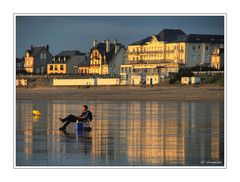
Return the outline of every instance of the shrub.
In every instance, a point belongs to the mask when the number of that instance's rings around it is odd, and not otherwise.
[[[220,74],[214,74],[216,75],[206,77],[202,82],[202,83],[207,84],[215,83],[220,84],[224,84],[224,74],[218,73]]]

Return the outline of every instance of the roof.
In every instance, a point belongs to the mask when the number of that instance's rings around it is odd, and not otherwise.
[[[177,36],[181,36],[186,35],[182,30],[178,29],[164,29],[156,35],[155,36],[157,37],[158,41],[162,41],[166,42],[174,40]]]
[[[177,42],[196,43],[216,43],[214,44],[223,43],[224,41],[224,37],[223,35],[219,35],[201,34],[185,34],[182,30],[178,29],[163,29],[162,31],[155,35],[144,38],[129,45],[144,45],[148,42],[150,42],[153,36],[155,36],[156,37],[158,41],[171,42]]]
[[[168,42],[173,40],[178,36],[186,35],[182,30],[178,29],[163,29],[163,30],[158,33],[159,34],[154,35],[152,35],[156,37],[158,41],[161,41]],[[150,42],[152,38],[152,36],[150,36],[135,42],[129,45],[143,45],[147,43],[145,42]]]
[[[116,55],[115,53],[115,49],[116,47],[114,43],[108,43],[110,44],[110,48],[109,52],[106,52],[106,43],[102,42],[100,43],[99,43],[94,47],[91,49],[90,55],[92,51],[92,50],[96,50],[97,49],[103,57],[104,56],[105,56],[107,61],[109,61]],[[116,43],[119,47],[119,51],[120,49],[120,48],[124,48],[125,50],[125,48],[122,44],[118,43]]]
[[[80,67],[89,67],[90,66],[90,62],[89,58],[86,57],[85,59],[80,59],[79,66]]]
[[[180,36],[176,37],[176,39],[172,41],[174,42],[178,42],[195,43],[216,43],[214,44],[224,43],[224,36],[222,35],[218,35],[202,34],[190,34],[188,35]]]
[[[27,49],[26,52],[27,52],[31,55],[29,56],[34,56],[38,54],[42,49],[47,49],[43,46],[41,47],[31,47],[31,49]]]
[[[63,56],[71,57],[71,56],[84,54],[85,53],[81,53],[77,50],[66,50],[62,51],[55,56],[56,57],[65,57]]]
[[[59,61],[56,63],[59,63],[64,62],[64,63],[69,61],[74,57],[78,56],[79,58],[87,55],[84,53],[79,52],[81,51],[75,50],[66,50],[62,51],[55,56],[54,57],[52,61],[53,64],[55,61]]]
[[[90,65],[90,61],[88,57],[87,59],[86,53],[85,56],[81,55],[75,55],[70,59],[74,61],[74,63],[75,63],[80,67],[88,67]]]
[[[152,36],[148,36],[150,37],[147,37],[138,41],[135,42],[129,45],[143,45],[147,43],[145,42],[150,42],[152,38]]]

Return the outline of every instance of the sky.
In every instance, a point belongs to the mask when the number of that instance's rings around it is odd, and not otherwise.
[[[50,52],[53,56],[64,50],[78,50],[81,52],[89,52],[92,46],[93,39],[97,39],[100,42],[106,39],[110,39],[111,42],[116,39],[121,43],[126,46],[129,44],[151,35],[159,33],[163,29],[181,29],[187,34],[193,33],[196,34],[224,34],[224,16],[16,16],[16,57],[23,57],[25,52],[31,45],[36,46],[44,46],[49,45]]]

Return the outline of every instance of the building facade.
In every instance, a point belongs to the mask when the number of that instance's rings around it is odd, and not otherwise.
[[[129,45],[127,50],[129,63],[135,64],[136,63],[177,63],[181,66],[191,67],[202,64],[209,64],[210,66],[211,61],[210,59],[213,48],[222,48],[224,44],[224,35],[212,35],[196,34],[192,34],[186,35],[182,30],[176,29],[163,29],[162,31],[155,35],[150,36],[139,41],[133,43]]]
[[[192,34],[186,35],[182,30],[178,29],[163,29],[162,31],[155,35],[150,36],[143,39],[135,42],[129,45],[127,49],[127,57],[126,64],[121,66],[121,84],[130,84],[134,85],[138,82],[142,82],[143,79],[146,79],[146,83],[152,84],[157,83],[153,80],[160,82],[162,80],[158,78],[168,77],[172,73],[177,73],[180,67],[192,67],[198,65],[211,65],[211,58],[212,50],[216,48],[221,48],[224,44],[224,39],[223,35],[212,35]],[[154,78],[150,78],[154,76]]]
[[[192,67],[197,65],[201,65],[210,66],[211,64],[211,59],[212,51],[217,48],[223,48],[224,46],[224,36],[222,35],[214,35],[194,34],[188,34],[190,35],[183,36],[176,39],[173,43],[168,43],[174,45],[175,43],[175,49],[177,53],[178,51],[178,47],[182,44],[184,48],[183,51],[185,52],[184,57],[183,66],[188,67]]]
[[[211,58],[211,67],[216,69],[218,70],[223,69],[224,65],[224,49],[222,48],[215,48],[212,53]]]
[[[37,73],[35,74],[43,73],[41,74],[47,73],[47,65],[51,60],[53,57],[49,51],[49,47],[48,45],[45,47],[37,47],[31,46],[31,48],[27,50],[26,49],[25,55],[24,68],[27,73]]]
[[[97,75],[120,75],[120,67],[124,62],[125,47],[121,44],[116,41],[116,39],[112,44],[109,40],[105,40],[104,42],[97,43],[96,39],[93,42],[93,46],[90,52],[90,65],[88,71],[86,67],[80,68],[79,72],[83,73]]]
[[[53,57],[53,58],[49,64],[47,66],[47,74],[65,74],[74,75],[78,74],[78,70],[80,65],[89,65],[89,60],[86,54],[84,53],[82,53],[77,50],[70,50],[68,51],[61,51],[60,53]]]
[[[182,31],[177,29],[163,29],[162,31],[155,35],[153,35],[133,43],[128,46],[128,58],[129,62],[134,63],[154,63],[173,62],[174,58],[178,59],[173,56],[170,55],[174,52],[172,52],[171,46],[166,46],[166,42],[167,43],[173,40],[178,36],[182,36],[186,34]]]
[[[147,85],[154,85],[158,84],[163,81],[164,81],[164,77],[170,73],[174,73],[178,72],[179,66],[178,68],[178,64],[174,63],[168,64],[167,63],[157,64],[151,63],[145,64],[141,63],[143,64],[125,64],[121,65],[121,71],[120,75],[122,85],[137,85],[145,83]]]

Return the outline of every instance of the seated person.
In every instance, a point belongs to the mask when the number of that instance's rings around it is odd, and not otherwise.
[[[59,118],[59,120],[63,122],[65,124],[60,128],[58,129],[62,130],[65,130],[68,125],[72,122],[76,123],[77,121],[82,122],[87,122],[88,120],[92,121],[92,113],[88,110],[88,106],[87,105],[83,105],[82,108],[82,114],[79,116],[75,116],[71,114],[66,117],[62,119],[63,118]]]

